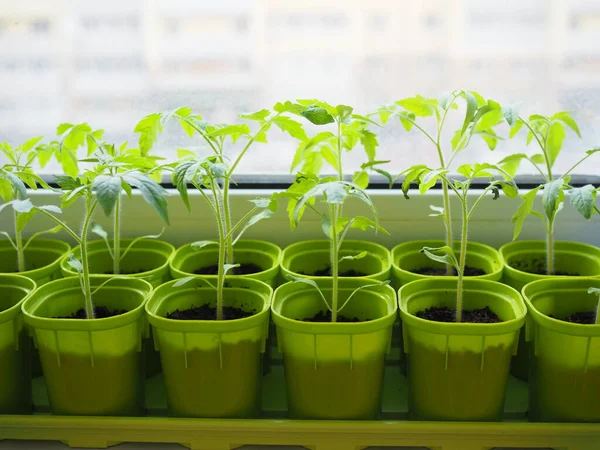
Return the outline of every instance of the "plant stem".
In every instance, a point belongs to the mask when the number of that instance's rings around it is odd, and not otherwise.
[[[548,226],[546,244],[547,258],[546,271],[547,275],[554,275],[554,235],[553,237],[554,229],[554,220],[548,221]]]
[[[338,164],[338,179],[339,181],[343,181],[343,177],[342,156],[341,133],[341,123],[338,119],[337,124],[337,136]]]
[[[88,256],[87,239],[89,228],[91,224],[92,215],[97,203],[93,201],[90,196],[86,196],[85,200],[86,204],[86,216],[83,224],[81,236],[80,247],[82,270],[82,280],[85,306],[86,316],[89,320],[95,318],[91,290],[90,274],[89,267]]]
[[[117,276],[120,272],[120,261],[121,257],[120,252],[120,233],[121,199],[121,194],[117,198],[115,205],[114,214],[113,242],[113,274]]]
[[[463,298],[463,281],[466,262],[468,231],[468,215],[467,196],[465,191],[461,199],[462,207],[462,223],[461,242],[459,260],[459,267],[457,285],[456,321],[457,322],[462,322]]]
[[[331,231],[330,254],[332,277],[332,299],[331,304],[332,322],[337,322],[338,308],[338,264],[339,259],[338,256],[338,237],[336,224],[338,216],[337,205],[330,205],[331,223]]]
[[[594,323],[596,324],[600,324],[600,298],[599,300],[596,309],[595,315],[595,319]]]
[[[227,248],[226,263],[230,264],[234,264],[233,237],[231,232],[232,228],[231,212],[230,203],[230,197],[229,192],[230,184],[229,179],[223,179],[223,204],[225,220],[225,225],[226,247]]]
[[[17,229],[17,222],[18,214],[15,210],[13,216],[14,217],[15,235],[15,242],[17,253],[17,268],[18,272],[23,272],[26,270],[24,249],[22,235],[21,231]]]
[[[216,307],[217,311],[217,319],[218,321],[223,319],[224,289],[225,272],[224,268],[226,255],[226,237],[224,229],[223,210],[219,199],[219,195],[214,184],[211,183],[211,188],[214,198],[217,223],[219,238],[218,266],[217,289],[217,303]]]

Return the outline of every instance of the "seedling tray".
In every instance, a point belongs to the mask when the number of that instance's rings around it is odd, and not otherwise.
[[[299,445],[314,450],[355,450],[375,446],[415,446],[441,450],[487,450],[498,447],[549,448],[564,450],[600,450],[600,424],[539,424],[526,422],[527,384],[510,378],[505,407],[506,421],[501,423],[425,422],[407,422],[407,394],[406,381],[396,364],[386,366],[386,379],[382,405],[383,413],[381,421],[303,421],[286,419],[286,401],[283,367],[275,361],[264,376],[262,417],[257,419],[185,419],[168,417],[162,375],[147,380],[147,417],[102,417],[54,416],[50,414],[43,377],[34,380],[35,414],[30,416],[0,415],[0,439],[54,440],[61,441],[72,447],[103,448],[124,442],[178,443],[195,450],[231,450],[243,445]]]

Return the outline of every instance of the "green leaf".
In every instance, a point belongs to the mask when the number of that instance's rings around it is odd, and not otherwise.
[[[243,119],[257,121],[264,121],[270,115],[270,111],[267,109],[263,109],[261,110],[253,113],[247,114],[239,114],[239,117]]]
[[[357,216],[353,218],[353,219],[350,225],[351,228],[358,229],[362,231],[366,231],[370,229],[376,229],[380,226],[374,221],[364,216]]]
[[[535,154],[529,159],[536,164],[544,164],[545,162],[545,158],[543,154]]]
[[[424,175],[422,171],[419,186],[419,190],[422,195],[429,190],[429,189],[435,185],[440,176],[448,172],[447,170],[443,169],[437,169],[435,170],[427,171]]]
[[[25,199],[27,196],[26,188],[25,185],[19,177],[14,174],[10,172],[5,172],[6,178],[8,178],[17,194],[17,199]]]
[[[339,262],[346,260],[357,260],[362,259],[367,256],[368,252],[367,251],[363,251],[355,255],[351,255],[345,256],[340,258]]]
[[[179,159],[183,159],[189,157],[193,157],[196,155],[193,151],[185,149],[177,149],[177,158]]]
[[[363,170],[359,171],[357,171],[353,174],[352,183],[353,183],[360,187],[364,189],[368,187],[369,181],[369,176],[367,172]]]
[[[560,178],[547,183],[543,187],[542,205],[549,221],[553,220],[555,215],[558,210],[559,206],[564,200],[564,178]]]
[[[380,108],[379,108],[377,113],[379,117],[382,124],[383,125],[387,124],[389,117],[393,114],[384,107]]]
[[[376,134],[366,129],[361,132],[360,141],[367,155],[369,161],[375,160],[376,155],[376,150],[379,144]]]
[[[451,144],[453,152],[459,152],[465,148],[469,140],[469,133],[462,133],[461,130],[456,130],[451,140]]]
[[[402,107],[416,116],[425,117],[434,115],[436,110],[436,100],[427,99],[419,95],[415,96],[417,97],[408,98],[395,102],[398,105]]]
[[[481,117],[477,122],[475,126],[475,131],[483,131],[488,130],[492,127],[497,125],[503,121],[503,117],[502,111],[497,109],[493,109],[485,113]]]
[[[509,138],[514,138],[512,137],[516,136],[523,126],[523,122],[522,120],[518,120],[510,129]]]
[[[207,240],[201,240],[203,241],[198,241],[194,242],[190,245],[193,249],[198,250],[210,245],[219,245],[219,243],[215,241]]]
[[[515,181],[505,181],[499,180],[501,181],[496,181],[497,184],[501,186],[503,192],[507,197],[512,198],[516,198],[519,196],[519,192],[518,188],[514,182]]]
[[[352,118],[361,122],[369,123],[379,127],[381,126],[380,124],[373,120],[368,117],[362,115],[356,114],[352,114],[351,116]]]
[[[152,206],[153,206],[159,215],[166,224],[169,224],[166,196],[167,192],[164,188],[146,175],[139,172],[130,172],[122,175],[124,181],[130,185],[139,189],[144,199]]]
[[[140,133],[138,144],[142,155],[145,156],[152,148],[157,138],[158,134],[163,129],[161,121],[162,113],[154,113],[145,117],[138,123],[134,129],[134,132]]]
[[[8,178],[0,178],[0,196],[4,202],[7,202],[13,199],[13,185]]]
[[[81,181],[77,178],[72,177],[67,175],[54,175],[53,177],[56,183],[62,189],[66,191],[72,190],[81,186],[82,186]]]
[[[121,194],[122,188],[122,179],[120,176],[100,175],[94,179],[92,186],[92,192],[96,194],[97,199],[106,216],[110,216]]]
[[[27,152],[34,148],[41,140],[43,138],[42,136],[38,136],[30,139],[20,146],[22,152]]]
[[[18,214],[16,222],[16,230],[17,232],[21,232],[32,218],[33,218],[37,210],[33,209],[28,212]]]
[[[92,222],[91,229],[91,233],[95,234],[101,238],[108,243],[108,235],[101,225],[96,222]]]
[[[351,106],[343,105],[337,105],[335,109],[336,109],[337,114],[339,122],[343,122],[345,121],[352,115],[353,109]]]
[[[466,101],[467,105],[464,121],[460,131],[460,136],[464,135],[465,132],[472,121],[478,108],[478,103],[476,98],[471,92],[465,91],[464,93],[464,97]]]
[[[231,270],[235,268],[240,267],[240,264],[224,264],[223,267],[223,274],[225,275]]]
[[[316,289],[327,308],[331,311],[331,308],[325,296],[318,285],[314,280],[308,278],[296,277],[287,273],[286,278],[295,283],[301,283],[306,284]]]
[[[559,122],[553,122],[549,129],[547,141],[546,146],[546,152],[551,167],[552,167],[562,148],[563,141],[566,136],[566,133],[563,125]]]
[[[595,187],[589,184],[579,188],[574,188],[569,191],[570,195],[571,203],[584,218],[590,219],[594,212],[594,208],[596,201],[597,192]]]
[[[70,254],[67,262],[70,267],[73,268],[76,272],[81,273],[83,270],[83,266],[80,260],[76,258],[73,254]]]
[[[574,131],[579,138],[581,138],[581,133],[579,128],[576,122],[570,115],[570,111],[562,111],[564,112],[559,112],[555,114],[551,117],[551,120],[560,120],[566,125],[573,131]]]
[[[477,134],[485,141],[487,145],[490,150],[494,150],[496,147],[499,139],[498,138],[496,134],[493,130],[489,130],[488,132],[481,132]]]
[[[403,181],[402,186],[402,191],[406,199],[409,199],[408,193],[410,188],[411,183],[418,180],[423,172],[429,169],[424,165],[417,165],[410,168],[406,174]]]
[[[509,125],[513,128],[518,124],[519,118],[519,114],[520,106],[506,106],[501,108],[502,114],[505,119]],[[522,127],[522,122],[521,125]],[[512,129],[511,132],[512,134]]]
[[[516,212],[511,219],[515,226],[513,234],[513,240],[516,240],[520,233],[525,219],[533,212],[533,206],[537,193],[543,186],[538,186],[538,187],[521,196],[523,200]]]
[[[425,247],[420,251],[423,253],[429,258],[434,261],[449,265],[455,268],[458,273],[460,271],[460,267],[458,261],[452,248],[448,246],[443,246],[438,248],[430,247]]]
[[[302,124],[286,116],[279,116],[273,119],[273,123],[284,132],[286,132],[292,137],[303,141],[307,140],[307,136],[302,126]]]
[[[34,209],[34,206],[29,198],[24,200],[14,200],[12,203],[13,209],[18,213],[28,213]]]
[[[410,112],[402,111],[402,112],[398,114],[398,116],[399,120],[406,132],[412,131],[411,130],[414,124],[413,123],[415,119],[415,114]]]
[[[502,169],[514,177],[519,168],[520,164],[523,159],[527,159],[527,155],[522,153],[510,155],[506,157],[497,163]]]
[[[322,125],[332,123],[335,121],[334,117],[328,113],[326,109],[321,107],[315,106],[309,106],[300,114],[312,123],[316,125]]]
[[[56,214],[62,214],[62,209],[59,207],[55,205],[43,205],[41,206],[37,206],[36,209],[47,211]]]

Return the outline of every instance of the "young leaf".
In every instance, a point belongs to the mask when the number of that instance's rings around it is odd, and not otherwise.
[[[546,146],[546,152],[551,168],[562,148],[563,141],[566,136],[566,134],[564,127],[561,122],[553,122],[550,126],[548,133],[547,141]]]
[[[91,231],[94,235],[95,234],[101,238],[106,241],[108,240],[108,235],[101,225],[96,222],[92,222]]]
[[[122,186],[122,179],[120,176],[100,175],[94,179],[92,186],[92,192],[94,192],[98,201],[106,216],[110,216],[121,194]]]
[[[4,202],[6,202],[10,201],[13,197],[13,184],[6,178],[0,178],[0,196]]]
[[[421,251],[429,258],[434,261],[449,265],[455,268],[457,272],[460,270],[459,264],[457,259],[454,253],[453,249],[448,246],[443,246],[438,248],[428,247],[424,247]]]
[[[553,220],[559,206],[563,202],[564,196],[564,178],[560,178],[547,183],[543,187],[542,205],[549,221]]]
[[[162,131],[162,127],[161,118],[162,114],[158,113],[154,113],[143,118],[135,127],[134,132],[140,133],[138,144],[142,155],[145,156],[152,148],[157,138],[158,133]]]
[[[326,109],[321,107],[315,106],[309,106],[300,114],[312,123],[316,125],[322,125],[332,123],[336,120],[329,114]]]
[[[519,119],[519,112],[520,106],[506,106],[502,108],[502,113],[509,125],[513,128],[516,126]],[[511,131],[512,134],[512,129]]]
[[[54,213],[55,214],[62,214],[62,210],[58,206],[52,205],[44,205],[40,206],[37,206],[36,209],[42,210]]]
[[[415,97],[411,98],[407,98],[396,102],[396,104],[402,107],[417,116],[424,117],[430,116],[434,114],[436,106],[437,100],[427,99],[419,95]]]
[[[210,245],[219,245],[219,243],[215,241],[205,240],[201,241],[197,241],[192,243],[191,246],[193,249],[198,250]]]
[[[264,121],[270,115],[270,111],[267,109],[263,109],[261,110],[253,113],[247,114],[239,114],[239,117],[247,120],[260,121]]]
[[[325,296],[318,285],[314,280],[306,278],[298,277],[289,274],[285,277],[295,283],[301,283],[309,285],[316,289],[324,303],[329,311],[331,311],[331,307],[328,302]]]
[[[73,254],[70,254],[67,262],[69,266],[73,268],[76,272],[81,273],[83,270],[83,266],[80,260],[76,258]]]
[[[229,271],[238,267],[240,267],[240,264],[224,264],[223,267],[223,274],[226,275]]]
[[[163,187],[145,175],[139,172],[129,172],[122,175],[124,181],[130,185],[139,189],[144,199],[152,206],[153,206],[165,223],[169,224],[166,199],[164,198],[167,192]]]
[[[566,125],[574,132],[575,132],[578,137],[581,138],[581,133],[579,128],[576,122],[570,115],[570,111],[563,111],[554,114],[551,118],[551,120],[560,120]]]
[[[511,219],[511,222],[515,223],[515,226],[513,234],[513,240],[516,240],[520,233],[525,219],[533,212],[533,206],[537,193],[543,186],[538,186],[538,187],[521,196],[523,200],[516,212]]]
[[[10,172],[5,172],[5,175],[12,184],[13,188],[17,193],[17,199],[25,199],[27,196],[26,188],[24,184],[19,177],[14,174]]]
[[[355,255],[351,255],[345,256],[340,258],[340,262],[346,260],[356,260],[364,258],[366,255],[367,257],[367,251],[363,251]]]
[[[273,119],[273,123],[284,132],[287,132],[290,136],[300,140],[304,141],[308,139],[306,133],[303,128],[302,124],[286,116],[279,116]]]
[[[583,217],[589,220],[593,214],[596,201],[597,191],[593,185],[589,184],[579,188],[574,188],[569,191],[572,204]]]
[[[194,276],[189,276],[177,280],[173,285],[173,287],[179,287],[184,285],[193,280],[197,280],[203,282],[201,283],[207,284],[209,288],[215,289],[215,286],[211,283],[205,278]]]
[[[32,204],[30,199],[27,199],[23,200],[15,200],[11,203],[14,209],[17,213],[28,213],[34,209],[34,205]]]

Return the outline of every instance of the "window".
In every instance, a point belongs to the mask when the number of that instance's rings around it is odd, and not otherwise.
[[[275,0],[240,0],[114,1],[108,7],[86,0],[58,2],[49,8],[44,0],[19,0],[0,4],[0,80],[5,98],[0,103],[0,118],[6,125],[4,135],[13,142],[41,133],[51,138],[59,122],[89,121],[94,127],[105,128],[107,139],[137,141],[132,128],[143,115],[186,104],[212,121],[236,121],[236,114],[272,106],[276,101],[312,97],[353,105],[359,112],[373,111],[378,104],[417,94],[432,96],[457,88],[474,89],[505,104],[524,103],[525,113],[549,113],[572,109],[582,129],[583,140],[570,138],[559,167],[569,167],[569,155],[600,144],[600,3],[590,0],[421,0],[372,0],[367,2]],[[396,122],[380,130],[381,158],[394,158],[390,171],[396,172],[431,152],[427,141],[405,132]],[[296,144],[274,130],[270,146],[255,146],[255,156],[240,168],[252,174],[259,169],[273,174],[287,173]],[[169,158],[175,156],[175,149],[191,142],[175,128],[162,137],[156,151]],[[500,158],[523,147],[521,141],[503,141],[493,155]],[[471,161],[490,156],[483,144],[477,144],[463,156]],[[585,169],[600,176],[600,164],[592,164]],[[359,155],[345,167],[349,170],[363,158]],[[35,130],[28,116],[35,113]]]

